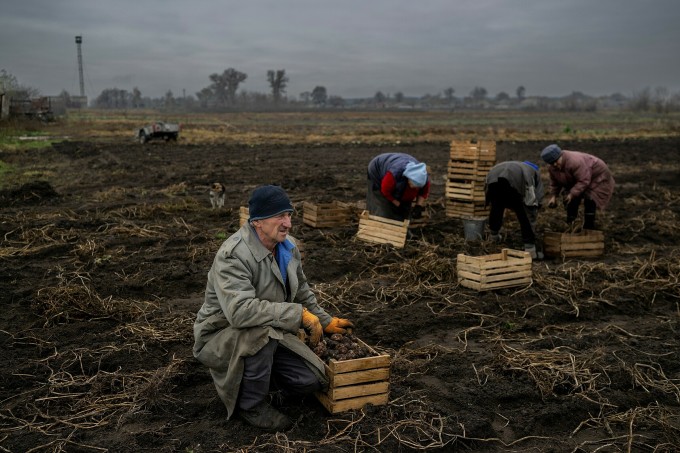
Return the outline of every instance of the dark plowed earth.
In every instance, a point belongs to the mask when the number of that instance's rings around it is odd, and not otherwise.
[[[522,246],[516,219],[508,213],[504,243],[464,242],[462,221],[445,216],[444,189],[449,152],[447,142],[397,147],[341,146],[196,146],[158,142],[148,144],[65,142],[41,151],[0,152],[0,159],[33,180],[0,190],[0,301],[0,450],[14,452],[39,451],[97,452],[344,451],[676,451],[680,442],[680,138],[668,139],[560,143],[565,148],[589,152],[606,160],[618,183],[609,209],[597,218],[605,237],[605,255],[596,259],[546,260],[532,264],[532,285],[478,293],[457,284],[456,259],[459,253],[476,256]],[[206,369],[192,358],[192,320],[200,306],[208,268],[221,242],[239,227],[239,207],[246,204],[250,190],[261,184],[282,184],[298,208],[293,235],[304,242],[306,276],[328,312],[354,320],[357,336],[380,352],[392,355],[389,404],[331,415],[313,398],[280,408],[296,421],[286,434],[265,434],[237,420],[228,420]],[[359,203],[365,196],[366,165],[375,154],[389,151],[407,152],[426,162],[432,170],[431,223],[414,231],[403,250],[356,240],[357,224],[319,230],[302,224],[302,201]],[[498,160],[537,160],[544,142],[498,142]],[[539,217],[539,231],[564,228],[564,210],[544,208]],[[227,187],[224,209],[211,210],[207,189],[217,180]]]

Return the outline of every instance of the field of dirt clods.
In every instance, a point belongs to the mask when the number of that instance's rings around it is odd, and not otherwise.
[[[532,285],[479,293],[456,283],[456,254],[482,255],[522,246],[516,221],[508,214],[504,244],[464,241],[462,221],[446,217],[443,196],[448,153],[446,141],[406,146],[285,146],[189,145],[181,143],[152,143],[66,141],[44,150],[0,151],[0,160],[29,178],[0,190],[0,361],[0,450],[7,452],[138,452],[403,451],[678,452],[680,432],[680,138],[561,143],[563,148],[585,151],[604,158],[618,182],[610,209],[597,219],[605,235],[605,255],[597,259],[534,261]],[[207,272],[220,243],[239,227],[239,207],[246,204],[250,190],[261,184],[280,184],[295,203],[338,201],[359,204],[365,197],[365,166],[374,155],[388,151],[409,152],[432,167],[431,223],[413,232],[403,249],[356,240],[357,225],[318,230],[302,224],[300,211],[294,219],[294,236],[305,242],[305,273],[328,312],[355,321],[355,334],[378,351],[392,355],[389,404],[330,416],[314,398],[281,408],[296,421],[287,433],[265,434],[237,420],[227,420],[207,370],[192,358],[192,322],[201,302]],[[498,142],[498,160],[537,160],[545,142]],[[539,217],[539,231],[564,229],[564,211],[544,208]],[[225,209],[211,210],[207,187],[216,180],[227,185]]]

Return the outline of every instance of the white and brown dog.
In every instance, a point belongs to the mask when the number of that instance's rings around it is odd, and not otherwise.
[[[209,192],[210,200],[213,209],[220,208],[224,206],[224,202],[226,189],[222,183],[216,182],[212,184]]]

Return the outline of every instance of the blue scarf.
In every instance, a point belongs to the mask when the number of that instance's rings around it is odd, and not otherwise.
[[[539,166],[534,163],[530,161],[524,161],[523,163],[529,166],[534,169],[534,170],[539,171]]]
[[[277,244],[276,249],[276,260],[283,278],[284,286],[288,287],[287,286],[287,265],[291,260],[293,256],[292,251],[295,247],[292,242],[287,239],[283,242]]]

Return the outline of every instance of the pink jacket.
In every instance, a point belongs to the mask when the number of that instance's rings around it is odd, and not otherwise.
[[[606,164],[600,159],[592,155],[576,151],[562,150],[563,161],[562,168],[558,169],[553,166],[549,166],[550,184],[550,192],[554,195],[559,195],[562,190],[568,191],[574,197],[584,195],[594,201],[599,209],[604,210],[608,204],[613,193],[615,182]]]

